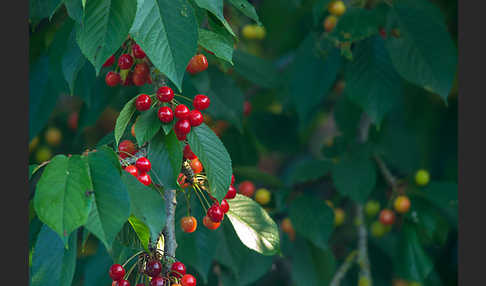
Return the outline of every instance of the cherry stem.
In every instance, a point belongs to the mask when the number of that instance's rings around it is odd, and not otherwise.
[[[211,205],[204,194],[204,193],[198,185],[196,185],[196,188],[200,191],[202,196],[208,205],[208,208],[212,206]]]
[[[187,209],[188,216],[191,216],[191,207],[188,195],[184,189],[183,188],[183,192],[186,199]]]
[[[131,260],[144,252],[145,251],[138,251],[122,264],[122,267],[125,267],[127,263]]]
[[[134,263],[129,270],[125,275],[124,279],[127,280],[129,279],[127,279],[133,271],[137,265],[139,263]],[[123,266],[124,268],[125,263]]]
[[[207,211],[207,209],[199,195],[199,194],[196,188],[195,187],[193,188],[202,206],[205,211],[206,213]]]
[[[193,101],[189,98],[180,94],[176,94],[174,95],[185,99],[190,102],[191,102]]]

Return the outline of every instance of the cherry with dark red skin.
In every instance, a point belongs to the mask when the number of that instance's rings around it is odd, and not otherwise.
[[[176,277],[180,278],[186,274],[186,269],[185,265],[181,262],[177,261],[178,262],[174,262],[171,267],[171,274]]]
[[[229,210],[229,205],[227,201],[225,200],[227,199],[223,199],[221,202],[220,207],[223,212],[223,213],[227,213]]]
[[[163,106],[159,108],[158,113],[158,117],[161,122],[166,123],[170,123],[174,119],[174,115],[172,110],[170,107],[166,106]]]
[[[138,177],[137,178],[141,183],[147,186],[148,186],[152,183],[150,175],[147,173],[140,173]]]
[[[150,171],[151,167],[151,162],[145,157],[142,157],[138,158],[135,164],[136,167],[141,173],[145,173]]]
[[[191,128],[191,126],[189,120],[186,119],[182,119],[177,121],[174,126],[175,132],[181,135],[186,135],[190,132]]]
[[[109,57],[102,66],[102,67],[106,67],[111,66],[114,64],[115,60],[115,56],[113,55]]]
[[[224,214],[224,213],[220,206],[216,203],[215,203],[208,209],[207,213],[208,217],[214,222],[219,222],[223,220]]]
[[[243,108],[243,112],[245,116],[248,116],[251,112],[252,107],[250,102],[249,101],[245,101],[244,104]]]
[[[133,72],[135,73],[133,74],[139,74],[144,76],[144,80],[146,78],[149,73],[149,69],[148,65],[144,62],[145,63],[140,63],[136,64],[136,65]]]
[[[162,266],[161,262],[156,260],[152,260],[147,263],[146,270],[146,274],[151,277],[155,277],[159,275],[160,274],[162,270]]]
[[[197,157],[193,152],[188,144],[184,147],[183,152],[183,157],[190,160],[196,159]]]
[[[231,181],[231,185],[234,185],[235,179],[234,174],[232,174]]]
[[[190,120],[191,127],[195,127],[200,125],[202,124],[204,120],[203,116],[201,112],[197,110],[191,110],[189,116],[189,122]]]
[[[177,138],[178,138],[179,141],[183,141],[187,139],[187,134],[185,133],[180,133],[176,130],[174,130]]]
[[[125,158],[135,154],[136,150],[135,144],[132,141],[128,140],[123,140],[119,145],[118,147],[119,155],[121,158]]]
[[[151,98],[146,94],[141,94],[136,98],[135,103],[136,109],[140,111],[144,111],[150,109],[151,103]]]
[[[134,53],[135,58],[141,59],[145,57],[146,55],[145,53],[138,44],[134,44],[132,47],[133,55]]]
[[[130,286],[130,285],[129,281],[125,280],[119,280],[118,282],[117,280],[116,286]]]
[[[194,276],[190,274],[186,274],[182,277],[181,281],[181,285],[184,286],[196,286],[196,280]]]
[[[127,54],[123,54],[119,57],[118,62],[118,66],[123,70],[130,69],[130,68],[133,64],[133,59],[131,55]]]
[[[174,93],[173,91],[170,87],[166,86],[163,86],[159,88],[157,92],[157,98],[162,102],[170,102],[174,97]]]
[[[146,82],[146,75],[141,74],[133,73],[132,78],[133,84],[136,86],[143,86]]]
[[[226,195],[225,194],[225,199],[232,199],[236,197],[236,192],[237,194],[236,188],[232,185],[230,185],[230,186]]]
[[[136,166],[132,165],[128,165],[130,166],[125,167],[125,169],[123,169],[132,175],[136,177],[138,177],[139,173],[139,172]]]
[[[121,81],[121,76],[117,73],[111,71],[106,74],[105,81],[107,85],[112,87],[118,85]]]
[[[210,99],[205,95],[199,94],[195,96],[193,100],[193,105],[196,110],[203,110],[209,107],[210,103]]]
[[[185,105],[184,104],[180,104],[178,105],[177,105],[174,111],[175,115],[176,118],[181,119],[189,119],[190,112],[189,108]]]
[[[125,270],[122,265],[118,264],[114,264],[110,267],[109,272],[109,276],[110,276],[112,280],[117,281],[121,280],[125,274]]]
[[[157,276],[159,277],[153,277],[151,281],[150,280],[150,285],[153,286],[164,286],[165,284],[165,279],[163,277]]]

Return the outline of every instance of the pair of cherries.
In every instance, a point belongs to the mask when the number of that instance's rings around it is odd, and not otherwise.
[[[221,202],[221,204],[218,203],[216,199],[213,198],[214,203],[213,204],[207,211],[207,216],[214,222],[220,222],[224,219],[224,214],[228,212],[229,210],[229,203],[228,205],[227,199],[233,199],[236,195],[236,188],[235,190],[234,185],[235,179],[233,174],[231,178],[231,183],[229,188],[225,197]]]

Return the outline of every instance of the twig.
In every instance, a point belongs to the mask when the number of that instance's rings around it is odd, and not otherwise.
[[[165,190],[164,193],[165,204],[166,220],[166,225],[162,232],[164,236],[164,253],[175,258],[175,254],[177,246],[176,238],[175,233],[175,212],[177,203],[176,198],[176,190],[174,189],[172,190]]]
[[[339,286],[342,280],[349,269],[351,268],[352,264],[355,260],[357,252],[356,251],[352,251],[346,258],[342,265],[341,265],[336,273],[335,273],[333,278],[330,283],[329,286]]]
[[[397,190],[398,186],[397,180],[390,171],[384,162],[379,156],[375,154],[374,157],[375,161],[376,161],[380,171],[382,175],[386,181],[389,186],[395,191]]]

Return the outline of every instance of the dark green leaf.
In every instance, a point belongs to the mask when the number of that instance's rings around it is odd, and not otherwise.
[[[74,20],[78,23],[82,23],[83,11],[83,6],[82,1],[78,0],[63,0],[63,2],[66,8],[68,15]]]
[[[302,236],[310,240],[315,245],[323,250],[328,250],[328,241],[334,228],[334,214],[331,208],[326,204],[324,200],[320,200],[306,195],[302,195],[290,203],[289,215],[296,232]]]
[[[96,71],[97,76],[104,62],[120,48],[122,44],[126,39],[130,28],[134,20],[137,9],[137,0],[120,1],[102,0],[91,0],[86,3],[81,24],[77,24],[77,41],[81,50],[85,56],[93,65]]]
[[[111,252],[114,260],[124,262],[123,258],[128,258],[130,250],[135,249],[143,249],[147,250],[149,240],[150,232],[147,226],[133,216],[131,216],[127,222],[123,226],[115,238]],[[115,255],[119,256],[118,260]]]
[[[111,278],[107,275],[107,270],[114,262],[113,260],[107,252],[103,245],[99,244],[98,249],[95,255],[88,258],[84,267],[84,285],[97,286],[103,286],[108,285],[112,282]]]
[[[46,224],[56,232],[66,244],[70,234],[79,227],[85,224],[88,218],[89,209],[92,199],[85,193],[92,190],[93,186],[90,177],[88,164],[86,158],[76,155],[69,157],[62,155],[56,155],[47,166],[37,184],[36,192],[34,198],[34,205],[36,213],[40,220]]]
[[[272,175],[266,173],[260,170],[259,168],[250,166],[237,166],[233,168],[234,174],[238,177],[243,177],[249,180],[255,181],[263,184],[268,187],[274,187],[278,188],[284,186],[280,179]]]
[[[199,29],[199,33],[198,44],[209,51],[213,52],[215,56],[228,62],[233,64],[232,60],[233,52],[233,40],[231,35],[224,35],[211,31],[204,29]]]
[[[122,179],[127,188],[130,199],[131,212],[135,217],[143,222],[150,230],[151,238],[155,240],[165,225],[165,204],[161,195],[159,192],[142,184],[133,176],[127,172],[123,172]]]
[[[137,142],[138,146],[143,146],[147,142],[151,140],[155,134],[159,131],[161,127],[161,123],[158,117],[157,112],[158,108],[152,108],[143,112],[138,118],[136,122],[135,129],[135,135]]]
[[[453,225],[457,227],[458,219],[458,188],[457,183],[453,182],[445,182],[431,182],[425,189],[418,191],[419,193],[413,195],[424,197],[443,211],[451,221]]]
[[[264,255],[272,255],[279,252],[279,234],[277,225],[267,213],[262,209],[260,205],[253,200],[243,195],[237,194],[235,198],[227,201],[230,206],[230,208],[227,215],[242,243],[246,245],[249,248]]]
[[[85,226],[87,229],[102,241],[107,249],[111,248],[112,243],[116,236],[127,220],[130,214],[130,205],[129,196],[125,185],[121,179],[121,168],[116,153],[108,147],[101,147],[95,152],[89,153],[88,158],[91,176],[94,188],[94,200],[88,220]]]
[[[323,61],[315,48],[316,37],[312,34],[303,41],[295,56],[295,61],[292,67],[292,75],[290,85],[291,97],[297,110],[302,126],[306,125],[312,118],[317,108],[327,95],[335,80],[341,64],[341,59],[338,48],[330,51]]]
[[[205,123],[192,129],[188,136],[188,141],[191,148],[201,162],[204,168],[208,181],[210,194],[220,201],[223,199],[227,192],[230,184],[232,173],[231,159],[222,142]]]
[[[246,0],[228,0],[233,6],[239,10],[244,14],[255,21],[259,24],[260,24],[260,22],[258,16],[254,7]]]
[[[389,24],[393,29],[397,25],[400,32],[400,37],[387,37],[386,46],[391,58],[392,63],[400,75],[407,80],[425,88],[430,91],[437,93],[446,101],[452,86],[457,66],[457,51],[455,46],[445,24],[445,20],[440,11],[433,3],[417,0],[398,1],[390,12]]]
[[[341,134],[348,139],[354,139],[357,135],[358,126],[362,115],[362,110],[350,100],[344,96],[340,96],[335,106],[334,111],[334,118]]]
[[[330,172],[332,166],[332,162],[325,160],[308,160],[300,163],[296,166],[294,171],[292,175],[292,184],[296,184],[316,180],[326,175]]]
[[[77,244],[77,233],[75,232],[69,236],[68,249],[65,248],[63,242],[54,231],[45,224],[40,231],[35,245],[32,260],[32,264],[30,280],[32,286],[70,286],[72,281],[76,264]]]
[[[169,133],[171,134],[165,136],[158,132],[149,143],[147,153],[147,158],[152,162],[152,168],[150,172],[153,182],[163,185],[164,189],[168,190],[177,188],[176,181],[182,167],[182,147],[174,132]]]
[[[116,120],[114,132],[115,140],[116,145],[118,146],[120,139],[123,135],[127,126],[136,110],[135,104],[134,104],[137,97],[136,95],[135,97],[128,101],[123,108],[120,113]]]
[[[231,35],[235,36],[234,32],[232,31],[231,27],[224,17],[223,12],[223,0],[194,0],[195,3],[200,7],[207,10],[213,14],[223,25],[226,29]]]
[[[164,74],[181,90],[182,81],[186,67],[189,61],[196,54],[198,34],[196,19],[193,9],[187,0],[174,1],[170,0],[146,0],[138,7],[134,22],[130,32],[136,42],[140,45],[157,69]]]
[[[353,51],[354,55],[354,60],[347,65],[345,74],[346,82],[345,95],[352,101],[361,107],[371,118],[374,123],[380,124],[383,118],[397,103],[402,95],[401,79],[394,69],[384,45],[383,39],[379,36],[375,36],[358,43]]]
[[[71,94],[75,93],[74,92],[75,81],[76,81],[78,74],[84,65],[86,61],[86,59],[81,52],[78,45],[75,40],[75,31],[73,30],[70,35],[66,44],[66,49],[63,54],[62,61],[62,71],[64,75],[64,78],[68,84],[70,89]]]
[[[32,23],[35,25],[45,18],[51,18],[52,16],[55,12],[61,5],[62,0],[30,0],[29,3],[29,19],[31,19]]]
[[[267,88],[272,88],[276,87],[279,83],[279,76],[277,71],[273,64],[264,59],[260,58],[239,50],[235,50],[233,55],[234,67],[235,71],[240,75],[250,81],[260,86]]]
[[[137,235],[137,236],[145,251],[149,251],[148,247],[149,245],[151,235],[151,231],[150,230],[145,223],[134,216],[130,216],[128,220],[128,221],[133,229]]]

